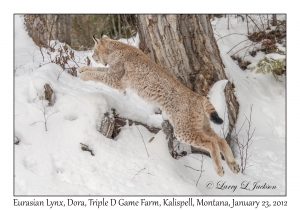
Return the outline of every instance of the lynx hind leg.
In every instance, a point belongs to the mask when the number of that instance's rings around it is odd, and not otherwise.
[[[209,125],[206,124],[204,127],[205,132],[210,136],[211,136],[217,139],[218,143],[218,146],[225,159],[228,166],[231,170],[232,172],[236,174],[239,173],[240,169],[239,165],[233,156],[231,148],[230,148],[225,139],[220,137],[211,129]]]
[[[208,151],[209,151],[211,157],[214,165],[214,168],[217,174],[222,177],[224,175],[224,171],[223,167],[221,163],[221,160],[220,151],[216,143],[214,142],[203,142],[200,147]]]
[[[224,157],[228,166],[231,170],[232,172],[236,174],[240,172],[240,168],[239,165],[233,156],[232,152],[230,148],[225,139],[219,137],[218,139],[219,143],[220,150]]]
[[[214,168],[217,174],[222,177],[224,174],[224,170],[221,163],[221,157],[219,148],[218,144],[217,139],[211,137],[205,134],[204,132],[200,131],[198,132],[196,132],[196,134],[190,136],[189,138],[190,140],[184,142],[191,144],[193,146],[201,148],[206,150],[209,152],[213,162],[214,166]]]

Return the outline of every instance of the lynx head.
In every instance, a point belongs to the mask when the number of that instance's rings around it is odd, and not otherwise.
[[[95,63],[100,63],[106,66],[107,64],[107,62],[105,58],[106,58],[105,49],[104,39],[109,37],[105,36],[107,35],[103,35],[102,34],[101,39],[99,39],[95,38],[95,35],[93,35],[93,39],[95,43],[94,50],[94,54],[93,52],[92,58],[97,62]]]

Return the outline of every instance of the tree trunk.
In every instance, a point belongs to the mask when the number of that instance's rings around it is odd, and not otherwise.
[[[57,15],[53,14],[49,15],[36,15],[30,14],[32,15],[25,15],[25,25],[29,35],[30,35],[35,43],[40,47],[48,47],[49,43],[49,40],[56,39],[69,45],[71,44],[70,18],[70,15]]]
[[[70,21],[70,15],[56,15],[52,14],[50,15],[46,15],[47,23],[47,31],[49,39],[58,40],[61,42],[63,42],[69,45],[71,45],[71,40]]]
[[[24,23],[29,36],[31,37],[37,46],[42,47],[47,47],[48,45],[48,40],[50,36],[49,35],[47,25],[47,15],[36,15],[32,14],[30,15],[24,15]]]
[[[110,15],[112,16],[112,22],[114,33],[114,38],[117,37],[117,32],[115,24],[114,15]]]
[[[168,71],[174,76],[183,84],[200,95],[206,96],[214,83],[220,80],[226,79],[224,67],[216,41],[214,37],[212,27],[208,15],[138,15],[138,27],[140,42],[140,49],[155,62]],[[229,137],[237,118],[239,105],[234,94],[233,86],[229,81],[224,91],[225,93],[230,125],[229,133]],[[230,138],[226,138],[228,142]]]
[[[277,26],[277,18],[276,14],[272,14],[272,26]]]
[[[120,40],[121,36],[121,24],[120,13],[118,16],[118,37]]]
[[[70,26],[70,15],[58,15],[57,23],[55,29],[54,29],[56,33],[56,37],[53,37],[56,39],[69,45],[71,45],[71,41]]]

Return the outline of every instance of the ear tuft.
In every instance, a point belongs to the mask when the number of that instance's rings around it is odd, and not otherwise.
[[[95,34],[93,35],[93,39],[98,45],[98,42],[96,38],[95,39]]]
[[[101,38],[104,38],[109,36],[104,35],[103,31],[102,33],[101,31]]]

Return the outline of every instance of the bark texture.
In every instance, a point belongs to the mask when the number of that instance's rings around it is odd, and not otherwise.
[[[272,26],[277,26],[277,18],[276,14],[272,14]]]
[[[48,100],[48,105],[53,105],[54,103],[55,102],[51,99],[55,98],[53,96],[53,90],[49,84],[47,82],[44,86],[44,90],[45,100]]]
[[[113,131],[115,126],[115,120],[114,116],[110,116],[110,115],[108,112],[104,114],[104,116],[101,121],[101,124],[99,132],[104,135],[104,136],[108,138],[112,138]]]
[[[71,41],[70,24],[70,15],[57,15],[57,18],[55,24],[54,31],[53,31],[55,35],[54,39],[58,39],[59,40],[66,43],[66,44],[71,45]],[[52,34],[51,34],[52,36],[54,35]]]
[[[48,47],[49,45],[49,40],[58,40],[66,43],[71,46],[70,20],[70,15],[40,14],[31,14],[29,15],[24,15],[24,23],[26,27],[26,29],[30,37],[32,37],[32,38],[36,45],[40,47]]]
[[[200,95],[206,96],[214,83],[220,80],[226,79],[224,67],[216,41],[214,37],[212,27],[208,15],[138,15],[138,29],[140,41],[140,49],[154,61],[174,76],[183,84]],[[224,91],[225,92],[230,124],[230,132],[235,124],[237,117],[239,105],[234,94],[233,86],[229,81]]]
[[[141,125],[145,127],[149,132],[157,134],[161,129],[159,128],[153,127],[143,123],[126,118],[121,117],[117,114],[115,109],[112,109],[112,112],[109,112],[105,113],[101,121],[101,125],[99,131],[102,134],[106,137],[109,138],[115,138],[120,132],[122,127],[123,127],[127,124],[131,126],[134,124],[137,125]]]

